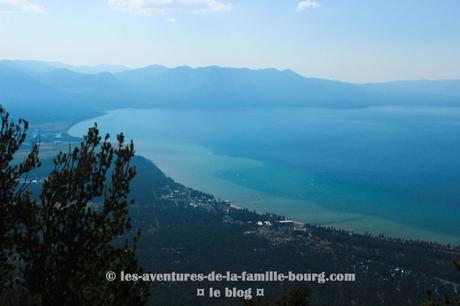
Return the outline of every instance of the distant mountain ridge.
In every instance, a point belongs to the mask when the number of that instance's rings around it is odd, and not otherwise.
[[[26,72],[38,73],[43,72],[49,72],[56,69],[67,69],[76,72],[86,74],[95,74],[105,72],[113,73],[117,73],[122,71],[132,69],[128,67],[121,65],[101,65],[89,66],[83,65],[79,66],[75,65],[69,65],[59,62],[50,62],[30,60],[0,60],[0,64],[9,66],[13,68],[17,68],[22,70]]]
[[[418,81],[403,81],[383,83],[357,84],[314,78],[306,78],[290,70],[265,69],[253,70],[245,68],[223,68],[215,66],[196,68],[184,66],[172,68],[156,65],[135,69],[119,66],[76,67],[58,63],[34,61],[0,61],[0,103],[6,106],[12,111],[16,111],[36,122],[55,120],[78,120],[110,109],[132,107],[216,108],[243,107],[284,107],[289,106],[343,108],[349,108],[391,105],[460,106],[460,80]]]

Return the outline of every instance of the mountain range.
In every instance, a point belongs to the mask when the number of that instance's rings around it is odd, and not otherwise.
[[[33,123],[76,120],[93,116],[110,109],[133,107],[215,108],[246,107],[309,107],[350,108],[389,105],[426,106],[460,106],[460,80],[421,80],[380,83],[358,84],[315,78],[306,78],[290,70],[264,69],[254,70],[243,68],[225,68],[214,66],[195,68],[184,66],[172,68],[156,65],[135,69],[122,66],[101,65],[92,67],[88,66],[74,66],[53,62],[27,61],[5,61],[0,61],[0,104],[7,107],[10,112],[29,118]]]

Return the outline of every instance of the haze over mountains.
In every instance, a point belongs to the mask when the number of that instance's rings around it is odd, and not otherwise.
[[[29,119],[34,123],[69,120],[78,120],[110,109],[132,107],[224,108],[233,107],[278,107],[293,106],[343,108],[351,108],[384,105],[460,106],[460,80],[418,81],[404,81],[368,84],[357,84],[314,78],[306,78],[290,70],[263,69],[257,70],[215,67],[217,66],[197,68],[184,67],[171,68],[155,65],[137,69],[120,66],[75,67],[63,64],[35,61],[0,61],[0,104],[6,106],[10,112],[19,114]]]

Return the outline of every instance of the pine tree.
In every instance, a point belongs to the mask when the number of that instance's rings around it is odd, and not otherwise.
[[[443,297],[443,301],[440,303],[436,302],[431,289],[427,289],[427,302],[423,303],[422,306],[449,306],[447,305],[456,306],[460,306],[460,296],[459,296],[455,298],[449,297],[446,293]],[[460,262],[459,260],[455,260],[454,259],[453,264],[456,270],[460,272]]]
[[[17,188],[17,174],[25,173],[38,165],[38,145],[33,147],[22,167],[8,170],[2,166],[2,176],[12,178],[1,180],[2,203],[10,212],[7,220],[2,220],[2,224],[14,239],[9,239],[1,246],[10,270],[17,268],[16,274],[19,281],[15,288],[24,288],[29,304],[46,306],[63,305],[146,305],[149,293],[148,283],[115,281],[109,282],[106,278],[106,273],[113,270],[118,276],[121,270],[131,273],[142,273],[136,258],[136,248],[140,235],[139,231],[135,232],[128,214],[130,183],[136,172],[131,163],[134,153],[133,142],[126,144],[122,134],[118,135],[116,145],[111,144],[108,134],[102,139],[96,126],[89,130],[81,143],[67,152],[60,152],[54,160],[54,169],[44,181],[41,192],[36,202],[32,200],[30,194]],[[23,120],[18,133],[2,132],[1,160],[11,161],[25,139],[28,125]],[[6,126],[16,126],[9,123],[7,112],[1,112]],[[11,250],[18,254],[16,261],[12,263]],[[7,230],[15,221],[18,225],[12,230]],[[3,143],[7,144],[11,147],[4,150]],[[18,191],[23,194],[18,199],[16,195]]]
[[[36,144],[32,145],[31,151],[26,154],[21,162],[14,162],[14,157],[26,139],[26,132],[29,126],[27,121],[20,119],[17,123],[11,122],[9,114],[0,105],[0,118],[1,122],[0,139],[0,289],[3,291],[12,286],[13,282],[13,273],[18,254],[15,245],[17,245],[17,233],[20,227],[20,217],[31,208],[32,201],[30,193],[26,192],[27,186],[27,174],[33,169],[41,165],[38,158],[39,146]],[[24,180],[20,184],[20,178]]]
[[[310,305],[309,300],[309,291],[304,288],[300,289],[293,289],[286,292],[275,305],[266,300],[260,299],[245,301],[244,306],[269,306],[273,305],[280,306],[306,306]]]

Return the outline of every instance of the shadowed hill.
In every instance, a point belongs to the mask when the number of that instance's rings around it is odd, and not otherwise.
[[[356,85],[341,82],[317,79],[311,78],[307,79],[289,70],[264,69],[258,70],[213,67],[193,68],[185,66],[171,69],[160,66],[150,66],[141,69],[126,71],[117,74],[118,78],[124,81],[141,93],[147,96],[155,96],[159,99],[179,106],[194,107],[231,107],[278,106],[350,107],[365,106],[364,98]]]
[[[7,106],[11,109],[13,113],[24,114],[30,118],[32,122],[46,122],[77,119],[96,114],[86,108],[78,106],[78,100],[76,96],[67,93],[59,89],[48,86],[43,82],[29,74],[19,69],[12,68],[8,65],[0,63],[0,104]]]

